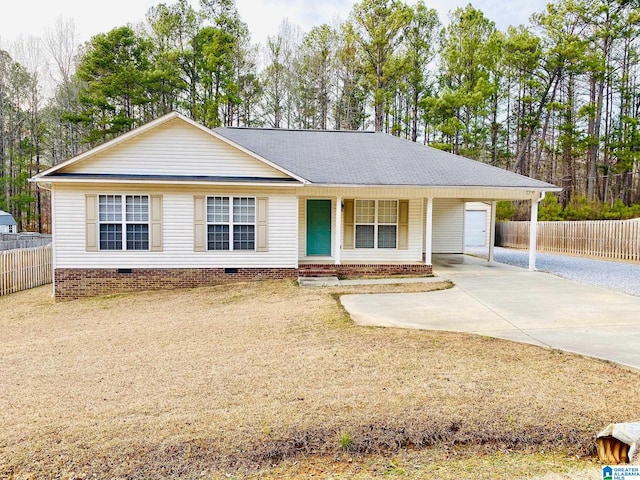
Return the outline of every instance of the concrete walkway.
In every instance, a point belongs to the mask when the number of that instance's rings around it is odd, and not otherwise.
[[[359,295],[346,295],[342,297],[342,303],[356,323],[363,325],[384,326],[465,332],[528,343],[610,360],[640,370],[640,298],[598,287],[579,283],[541,272],[532,272],[520,268],[463,255],[434,255],[434,274],[441,279],[454,281],[455,287],[449,290],[423,293]]]

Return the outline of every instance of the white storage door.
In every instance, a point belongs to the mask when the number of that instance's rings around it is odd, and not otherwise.
[[[469,210],[465,212],[465,232],[464,237],[465,243],[465,247],[485,247],[486,245],[487,212],[478,210]]]

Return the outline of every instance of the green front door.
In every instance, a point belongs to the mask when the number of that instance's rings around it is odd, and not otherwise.
[[[307,255],[314,255],[331,256],[331,200],[307,200]]]

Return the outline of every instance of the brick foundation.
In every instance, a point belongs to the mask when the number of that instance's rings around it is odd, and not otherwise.
[[[55,270],[55,300],[70,300],[101,295],[156,290],[165,290],[206,286],[237,282],[267,280],[294,279],[300,276],[378,277],[398,275],[432,275],[432,266],[423,264],[347,264],[343,265],[327,264],[303,264],[298,268],[187,268],[165,269],[99,269],[59,268]]]
[[[420,264],[344,264],[340,265],[330,264],[302,264],[299,268],[300,276],[316,277],[321,276],[356,277],[380,277],[398,275],[432,275],[432,265]]]
[[[118,293],[188,288],[246,281],[293,279],[298,277],[298,268],[239,268],[235,269],[215,268],[142,269],[75,269],[57,268],[55,272],[55,300],[70,300],[86,297]]]

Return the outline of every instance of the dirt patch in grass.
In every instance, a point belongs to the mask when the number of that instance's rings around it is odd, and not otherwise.
[[[601,477],[601,468],[585,460],[579,461],[572,457],[555,453],[531,453],[495,451],[482,447],[463,447],[447,450],[440,448],[431,448],[419,451],[404,450],[386,456],[376,455],[343,455],[331,457],[305,457],[281,462],[278,466],[252,474],[247,477],[252,480],[259,480],[272,478],[285,479],[318,478],[345,479],[397,478],[457,480],[462,479],[484,480],[524,478],[536,480],[592,480]]]
[[[328,288],[300,288],[289,282],[266,282],[180,291],[106,297],[55,304],[47,286],[0,299],[0,425],[0,478],[72,477],[77,478],[190,478],[203,475],[262,476],[307,475],[295,472],[298,465],[318,465],[319,475],[338,457],[346,476],[353,461],[371,476],[395,473],[383,471],[390,458],[403,458],[398,470],[416,478],[429,471],[409,466],[442,462],[443,467],[459,454],[462,470],[477,458],[488,457],[488,465],[516,455],[537,455],[549,451],[580,458],[592,456],[595,431],[610,422],[625,421],[640,408],[639,374],[609,363],[506,341],[454,333],[355,327],[334,297],[342,293],[418,291],[448,287],[444,283]]]

